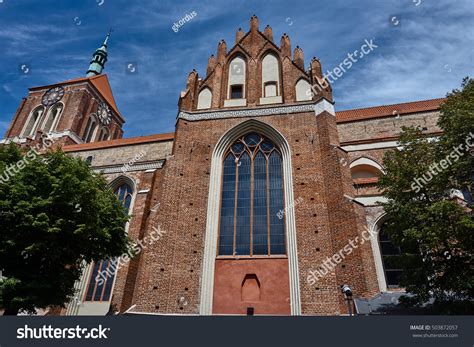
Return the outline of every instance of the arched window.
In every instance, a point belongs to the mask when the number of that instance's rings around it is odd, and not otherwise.
[[[97,125],[96,120],[95,122],[94,118],[90,117],[87,124],[83,139],[87,143],[92,141],[94,137],[96,131]]]
[[[354,183],[365,182],[377,182],[378,178],[381,173],[381,171],[377,168],[371,165],[364,164],[360,164],[355,166],[351,168],[351,175],[354,182]]]
[[[297,83],[295,87],[296,95],[296,101],[303,101],[312,100],[312,97],[311,86],[308,81],[304,80],[305,79],[300,79]]]
[[[354,184],[359,185],[374,184],[378,182],[380,176],[384,171],[381,165],[371,159],[364,157],[362,157],[355,160],[350,164],[351,176]]]
[[[107,129],[106,128],[102,128],[100,132],[99,139],[99,141],[105,141],[109,139],[109,133]]]
[[[201,90],[198,96],[198,100],[197,109],[207,109],[211,107],[212,97],[212,93],[210,89],[208,88],[203,88],[205,89]]]
[[[130,206],[131,204],[133,191],[129,184],[125,183],[121,185],[114,191],[117,196],[119,200],[123,205],[125,208],[127,215],[129,212]]]
[[[112,139],[117,139],[119,136],[119,131],[120,131],[119,127],[116,127],[114,131]]]
[[[280,95],[279,84],[280,79],[279,66],[278,59],[272,54],[267,54],[262,61],[262,94],[264,98],[273,97]]]
[[[400,267],[401,249],[397,246],[393,244],[388,235],[386,229],[386,223],[381,225],[379,232],[379,238],[380,250],[385,277],[387,287],[400,287],[400,279],[403,271]]]
[[[93,263],[92,270],[89,278],[88,285],[84,301],[106,301],[110,300],[113,285],[117,269],[117,264],[116,259],[112,260],[109,259]],[[126,212],[129,213],[129,211],[132,199],[133,189],[126,183],[124,183],[115,190],[116,195],[125,208]],[[97,281],[97,278],[103,279],[103,281]]]
[[[48,133],[54,131],[55,128],[57,124],[61,113],[63,109],[63,105],[58,103],[55,107],[50,110],[43,124],[42,129],[44,132]]]
[[[282,168],[282,156],[280,152],[270,140],[257,133],[250,133],[237,140],[230,148],[224,157],[223,168],[223,182],[221,200],[219,246],[219,255],[230,256],[276,255],[286,254],[284,214],[283,210],[284,202]]]
[[[228,99],[244,99],[246,90],[246,65],[245,61],[242,57],[238,56],[231,61],[229,65],[228,86]]]
[[[85,161],[88,165],[92,165],[91,164],[93,160],[93,156],[88,156]]]
[[[28,118],[24,128],[22,132],[22,137],[33,136],[35,133],[37,128],[40,121],[41,117],[45,110],[43,106],[38,106],[40,107],[35,108]]]

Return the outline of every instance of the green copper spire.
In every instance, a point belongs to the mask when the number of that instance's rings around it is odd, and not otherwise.
[[[86,77],[90,77],[101,74],[104,68],[107,61],[107,42],[109,38],[111,31],[111,29],[107,34],[107,35],[101,47],[99,48],[94,52],[92,61],[90,63],[89,69],[88,69]]]

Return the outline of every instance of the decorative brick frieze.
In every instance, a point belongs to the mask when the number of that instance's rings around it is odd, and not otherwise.
[[[105,166],[97,167],[93,167],[94,172],[101,172],[107,174],[116,173],[120,173],[120,172],[124,173],[134,171],[142,171],[158,169],[164,168],[163,167],[165,160],[158,160],[158,161],[146,163],[136,163],[132,165],[127,166],[123,165]]]
[[[177,118],[191,121],[217,119],[231,118],[254,117],[291,114],[306,112],[313,112],[317,115],[325,111],[334,116],[335,114],[334,107],[332,103],[324,99],[322,99],[316,103],[304,104],[286,105],[270,107],[263,107],[239,109],[227,110],[220,110],[204,112],[190,112],[180,111]]]

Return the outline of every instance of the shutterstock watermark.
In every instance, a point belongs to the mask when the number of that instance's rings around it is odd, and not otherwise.
[[[474,141],[472,142],[470,141],[474,139],[474,133],[470,132],[466,138],[464,143],[459,144],[457,147],[453,147],[453,150],[443,159],[438,162],[433,164],[429,166],[428,170],[420,177],[415,178],[411,185],[411,189],[417,193],[421,191],[421,189],[437,175],[454,163],[458,161],[466,152],[470,152],[472,156],[474,154],[472,150],[474,146]]]
[[[109,266],[106,270],[102,270],[95,278],[99,286],[104,284],[108,277],[113,277],[121,267],[125,266],[132,258],[140,253],[149,246],[161,238],[166,232],[161,230],[160,226],[156,227],[152,226],[152,231],[149,236],[145,236],[142,240],[137,240],[133,246],[129,248],[128,252],[123,254],[119,257],[111,261]]]
[[[23,325],[25,326],[17,329],[17,339],[83,339],[108,339],[106,332],[110,331],[110,328],[105,328],[101,325],[95,328],[82,328],[78,325],[74,328],[55,328],[50,325],[44,325],[41,327],[34,327],[32,328],[27,325]]]
[[[52,139],[47,136],[44,133],[41,137],[41,143],[37,144],[33,147],[23,156],[21,160],[20,160],[14,164],[12,164],[5,168],[4,172],[0,176],[0,184],[8,182],[11,178],[17,174],[28,165],[35,160],[40,156],[39,151],[44,150],[50,147],[53,143]]]
[[[310,270],[307,279],[308,284],[313,285],[321,278],[327,275],[328,273],[333,272],[337,265],[339,264],[349,255],[356,249],[367,241],[370,241],[372,234],[376,234],[378,232],[371,232],[366,226],[362,233],[361,237],[357,236],[353,239],[349,239],[348,244],[347,244],[337,252],[330,257],[326,257],[326,259],[314,270]]]
[[[376,39],[365,39],[364,43],[362,44],[360,48],[348,53],[346,58],[342,60],[340,64],[331,70],[327,70],[322,78],[317,77],[318,83],[311,86],[311,90],[306,91],[306,95],[312,97],[316,94],[329,87],[329,83],[333,83],[340,78],[350,69],[351,69],[354,64],[368,55],[378,47],[373,41]]]

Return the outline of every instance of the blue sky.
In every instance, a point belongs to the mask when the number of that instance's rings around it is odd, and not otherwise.
[[[273,29],[275,42],[279,45],[281,35],[286,32],[291,38],[292,49],[298,45],[304,50],[306,67],[313,56],[320,57],[324,71],[334,68],[346,58],[348,53],[360,48],[365,39],[372,40],[379,47],[359,61],[332,85],[337,110],[442,97],[449,91],[460,86],[463,76],[474,76],[474,4],[472,0],[400,0],[396,1],[368,0],[349,1],[337,0],[267,0],[210,1],[126,0],[0,0],[0,134],[4,133],[22,97],[27,96],[27,87],[45,85],[85,75],[93,51],[99,46],[110,26],[115,29],[109,41],[109,59],[106,68],[119,109],[126,119],[125,132],[127,137],[174,131],[179,93],[184,89],[188,73],[195,68],[201,75],[205,74],[208,57],[215,52],[219,39],[225,39],[229,48],[233,45],[237,28],[241,27],[247,32],[251,15],[256,14],[259,18],[261,31],[269,23]],[[176,34],[172,29],[173,24],[194,10],[198,15],[180,28]],[[126,68],[129,63],[137,64],[137,74],[126,74]],[[20,64],[29,64],[31,71],[27,76],[19,71]]]

